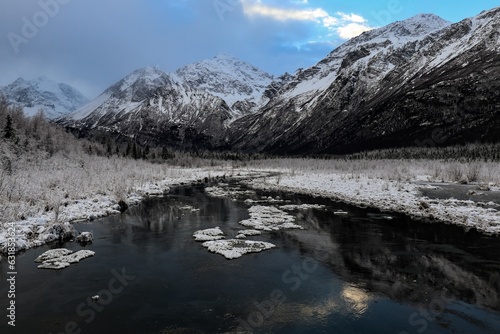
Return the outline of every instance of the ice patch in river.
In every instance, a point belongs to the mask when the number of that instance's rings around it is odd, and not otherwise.
[[[287,205],[279,206],[279,209],[287,211],[304,210],[314,209],[321,210],[326,208],[326,206],[325,205],[313,204],[303,204],[299,205]]]
[[[244,202],[247,204],[251,205],[261,203],[278,203],[289,202],[282,199],[278,196],[275,198],[274,198],[270,196],[262,196],[260,200],[248,199],[247,198]]]
[[[334,212],[334,215],[340,215],[340,216],[344,215],[348,215],[349,213],[345,211],[341,210],[338,210]]]
[[[248,229],[250,230],[243,230],[239,231],[237,236],[235,237],[238,239],[244,239],[248,236],[262,235],[262,232],[257,230],[252,230]]]
[[[274,231],[284,229],[303,229],[303,227],[294,223],[295,221],[295,217],[290,215],[283,211],[277,208],[269,206],[261,206],[253,206],[248,210],[250,214],[250,218],[246,220],[240,221],[241,225],[257,230],[270,231]]]
[[[81,250],[74,253],[67,249],[61,248],[59,249],[54,249],[47,251],[35,259],[35,263],[43,263],[37,267],[43,269],[62,269],[67,267],[74,263],[77,263],[81,260],[95,255],[95,252],[88,250]]]
[[[207,187],[205,188],[205,192],[209,195],[213,197],[223,198],[225,197],[234,198],[232,199],[239,197],[237,196],[251,195],[249,196],[255,195],[255,191],[251,190],[243,190],[239,188],[235,188],[225,187],[213,186],[215,187]]]
[[[201,210],[198,208],[196,208],[190,205],[185,205],[178,208],[181,210],[189,211],[192,212],[196,212]]]
[[[203,230],[196,231],[193,235],[196,241],[213,241],[217,240],[224,239],[224,232],[218,227],[214,227],[216,228],[212,228]]]
[[[275,245],[267,242],[257,241],[240,240],[236,239],[232,239],[228,240],[206,241],[202,245],[207,248],[211,252],[223,255],[227,259],[235,259],[249,253],[261,252],[261,251],[270,249],[276,247]]]

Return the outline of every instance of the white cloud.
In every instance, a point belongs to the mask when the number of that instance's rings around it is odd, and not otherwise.
[[[364,24],[356,23],[350,23],[346,25],[338,27],[337,30],[338,35],[343,39],[350,39],[355,37],[358,36],[364,32],[374,29]]]
[[[357,23],[364,23],[367,21],[363,17],[352,13],[351,14],[347,14],[342,12],[337,12],[337,14],[343,21]]]
[[[328,28],[335,27],[341,24],[341,20],[338,18],[332,17],[330,16],[324,19],[323,20],[323,25]]]
[[[369,26],[366,19],[359,15],[352,13],[348,14],[343,12],[336,12],[333,16],[322,8],[313,8],[301,9],[276,7],[268,5],[262,3],[262,0],[241,0],[243,7],[244,14],[252,17],[259,16],[268,18],[279,21],[296,21],[313,22],[335,33],[342,39],[349,39],[357,36],[366,31],[372,30],[374,28]],[[308,4],[308,0],[297,0],[293,3]]]
[[[299,21],[314,21],[319,22],[320,18],[321,19],[327,18],[329,15],[326,11],[320,8],[314,9],[289,9],[267,6],[257,2],[249,1],[243,1],[243,5],[244,13],[249,16],[262,16],[271,18],[275,20],[284,21],[294,20]]]

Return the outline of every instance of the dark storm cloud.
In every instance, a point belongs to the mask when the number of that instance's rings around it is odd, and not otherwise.
[[[122,0],[118,1],[104,0],[2,0],[0,7],[0,84],[5,85],[19,77],[32,78],[42,75],[74,85],[91,98],[102,92],[107,87],[135,69],[146,66],[156,66],[166,71],[172,71],[185,64],[212,57],[221,52],[230,53],[263,69],[274,74],[280,74],[286,71],[292,72],[299,67],[309,66],[327,54],[334,47],[328,43],[308,44],[307,40],[315,34],[311,26],[301,22],[278,22],[271,20],[256,20],[245,16],[240,2],[235,0],[171,0]]]

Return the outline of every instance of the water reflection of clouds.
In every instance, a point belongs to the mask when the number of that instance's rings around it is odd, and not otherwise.
[[[434,230],[431,226],[414,223],[394,232],[394,225],[355,223],[352,218],[344,222],[321,212],[314,212],[318,217],[308,217],[307,230],[289,236],[290,241],[294,240],[305,250],[316,250],[310,255],[318,260],[317,254],[324,254],[325,261],[321,259],[321,263],[330,268],[333,274],[339,276],[342,280],[369,287],[370,290],[383,295],[394,301],[409,301],[413,304],[428,308],[429,300],[439,299],[444,292],[453,300],[458,300],[483,307],[499,310],[500,288],[500,274],[496,269],[495,260],[489,261],[470,251],[476,248],[456,247],[454,243],[464,243],[463,236],[456,229],[440,227],[444,231]],[[436,243],[431,240],[438,237],[447,243]],[[497,246],[489,245],[494,251]],[[346,296],[352,295],[348,289]],[[362,303],[357,305],[362,309]]]
[[[359,317],[363,315],[368,309],[372,298],[363,290],[349,285],[345,285],[342,291],[341,296],[346,305],[351,316]]]

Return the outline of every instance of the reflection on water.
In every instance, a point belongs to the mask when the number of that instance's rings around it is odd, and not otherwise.
[[[229,333],[244,332],[267,333],[449,333],[497,333],[500,329],[500,239],[446,225],[418,223],[402,216],[382,214],[324,200],[284,194],[268,193],[264,195],[288,199],[291,204],[314,203],[327,205],[327,210],[300,210],[291,212],[306,230],[268,233],[250,238],[274,243],[278,248],[229,261],[219,255],[210,253],[192,238],[193,231],[219,226],[232,239],[242,227],[238,221],[248,218],[248,207],[241,198],[212,198],[205,195],[202,188],[183,187],[164,199],[151,199],[121,215],[77,226],[79,230],[92,230],[96,241],[87,247],[97,255],[63,271],[38,271],[32,260],[49,247],[35,249],[18,256],[18,331],[26,333],[63,333],[68,322],[74,324],[84,333]],[[106,287],[113,278],[112,269],[123,270],[134,278],[91,318],[77,307]],[[73,250],[82,249],[77,243],[67,243],[50,247],[63,246]],[[2,282],[6,279],[7,266],[2,262]],[[348,211],[350,215],[340,216],[332,214],[338,210]],[[1,333],[10,330],[4,321],[0,326]],[[0,293],[4,297],[7,292],[5,286],[1,284]],[[258,200],[265,194],[258,193],[251,199]]]
[[[369,304],[371,297],[364,291],[358,288],[351,286],[346,286],[343,290],[341,295],[343,299],[347,305],[350,311],[350,313],[356,316],[361,316],[368,310]]]

